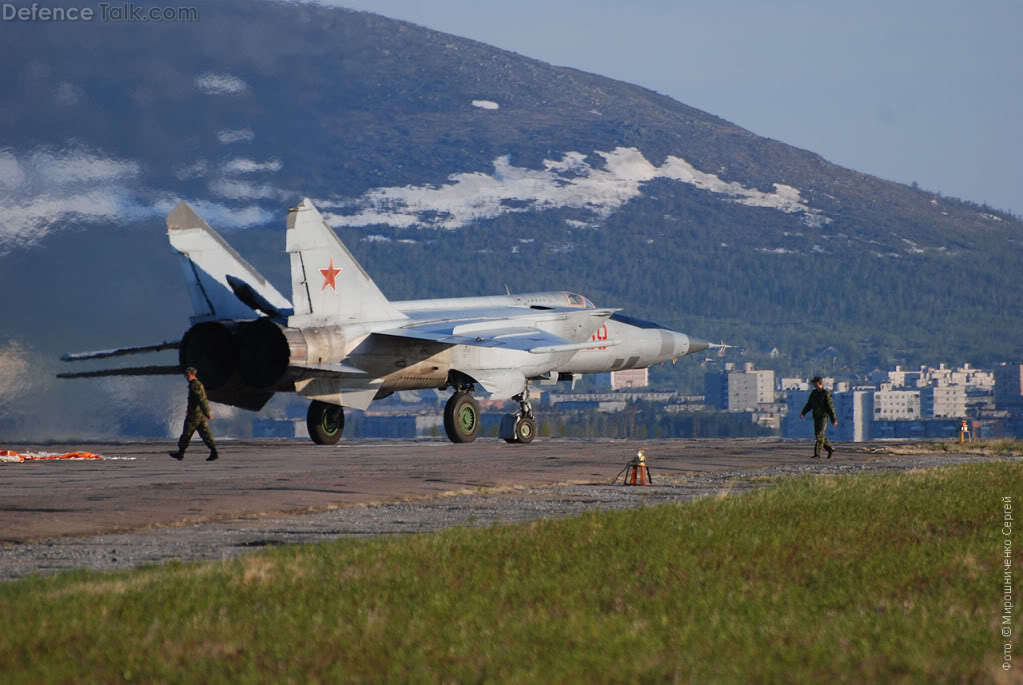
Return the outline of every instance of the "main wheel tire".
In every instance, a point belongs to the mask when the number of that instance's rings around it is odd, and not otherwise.
[[[315,400],[310,405],[307,414],[307,427],[310,438],[317,444],[324,445],[336,444],[342,436],[344,425],[343,407]]]
[[[453,443],[466,443],[474,441],[479,433],[480,425],[480,412],[478,403],[469,392],[460,391],[453,394],[446,404],[444,412],[444,425],[447,436]]]
[[[519,418],[515,425],[514,431],[515,435],[515,442],[522,444],[527,444],[533,441],[536,434],[536,424],[534,419],[530,417],[524,416]]]

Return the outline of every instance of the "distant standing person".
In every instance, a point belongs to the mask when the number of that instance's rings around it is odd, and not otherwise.
[[[833,425],[837,426],[837,419],[834,409],[833,399],[829,391],[823,388],[823,380],[819,375],[810,380],[814,388],[800,414],[800,418],[804,417],[807,412],[812,411],[816,439],[813,458],[820,458],[820,451],[822,447],[828,452],[826,457],[830,459],[834,450],[825,436],[828,418]]]
[[[213,461],[219,458],[215,442],[209,427],[209,420],[213,418],[209,406],[204,387],[197,377],[197,370],[193,367],[187,367],[184,372],[189,385],[188,403],[182,433],[178,442],[178,450],[168,454],[175,459],[182,460],[194,432],[198,432],[204,443],[211,451],[206,461]]]

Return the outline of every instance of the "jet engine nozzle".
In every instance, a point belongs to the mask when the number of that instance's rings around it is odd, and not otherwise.
[[[242,382],[247,386],[257,388],[269,388],[276,385],[286,373],[291,357],[291,349],[284,329],[266,317],[255,320],[238,323],[236,331],[239,353],[239,371]]]
[[[194,366],[211,400],[258,411],[277,390],[288,389],[280,382],[285,379],[290,363],[305,361],[307,346],[305,337],[300,330],[283,327],[266,317],[248,321],[219,321],[197,323],[185,334],[179,348],[179,362],[182,367]]]
[[[239,358],[238,347],[233,331],[233,324],[222,322],[203,322],[195,325],[186,332],[179,347],[179,361],[182,367],[192,366],[196,368],[200,379],[208,390],[215,390],[226,385],[237,371]]]

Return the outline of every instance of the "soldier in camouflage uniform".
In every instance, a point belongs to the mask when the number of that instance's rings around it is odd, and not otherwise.
[[[830,459],[834,450],[825,435],[828,418],[833,425],[837,426],[837,419],[831,394],[823,388],[823,382],[821,376],[815,376],[811,381],[814,388],[800,414],[800,418],[804,417],[807,412],[812,411],[816,439],[813,458],[819,458],[822,446],[827,452],[827,458]]]
[[[219,458],[215,442],[209,427],[209,420],[213,418],[208,403],[204,387],[197,377],[195,367],[187,367],[185,371],[185,376],[189,383],[189,391],[187,409],[182,432],[178,442],[178,451],[169,453],[171,457],[181,460],[194,432],[198,431],[204,443],[211,451],[206,461],[213,461]]]

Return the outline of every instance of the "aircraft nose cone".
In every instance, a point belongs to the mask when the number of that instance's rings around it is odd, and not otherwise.
[[[670,336],[673,343],[673,352],[671,356],[673,359],[679,357],[708,349],[710,345],[707,341],[680,333],[672,331],[666,331]]]
[[[687,348],[684,354],[690,354],[703,351],[709,348],[710,344],[709,342],[701,339],[690,336],[681,336],[687,339]]]

